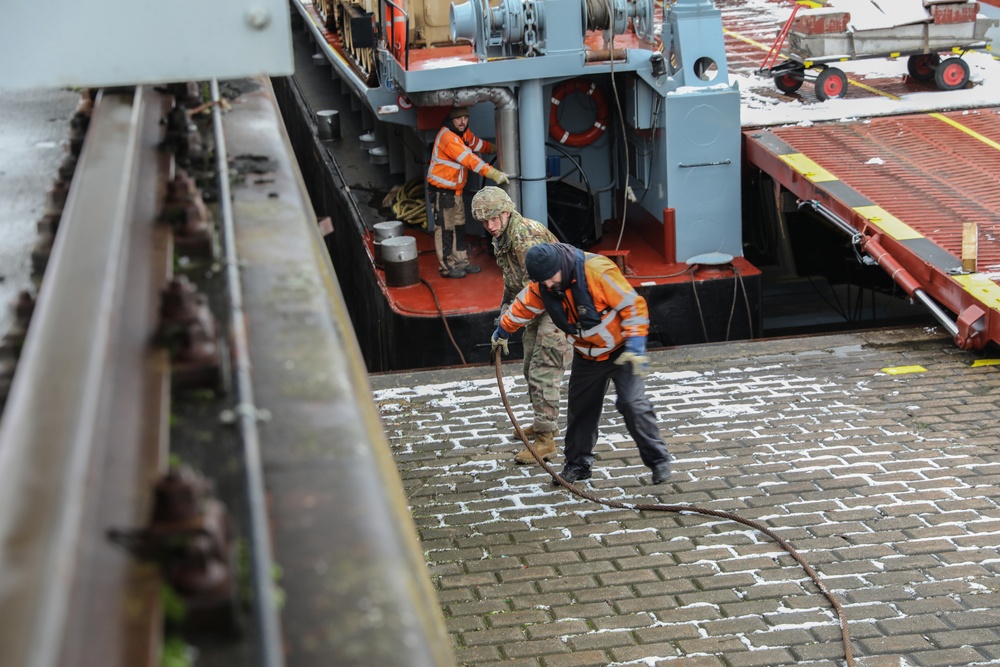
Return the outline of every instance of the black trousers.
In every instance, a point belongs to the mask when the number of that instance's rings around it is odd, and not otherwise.
[[[633,374],[631,364],[618,365],[613,362],[621,354],[620,350],[606,361],[592,361],[574,353],[568,390],[568,416],[564,454],[566,467],[590,469],[594,460],[593,450],[598,437],[598,428],[604,401],[610,382],[614,382],[617,394],[616,408],[623,417],[628,431],[638,447],[641,459],[646,466],[651,468],[670,459],[668,450],[660,434],[655,413],[645,394],[644,380]]]

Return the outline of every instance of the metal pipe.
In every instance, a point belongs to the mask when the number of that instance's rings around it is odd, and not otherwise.
[[[497,168],[509,175],[513,182],[518,178],[521,160],[519,146],[524,144],[518,140],[518,102],[509,89],[501,87],[477,87],[473,88],[449,89],[412,93],[408,96],[417,106],[469,106],[486,101],[492,102],[496,108],[495,117],[498,158]],[[522,189],[514,187],[513,183],[508,187],[510,196],[519,210],[524,199]],[[543,155],[542,160],[544,165],[544,147],[542,147]],[[544,221],[545,217],[538,219]]]
[[[548,210],[547,206],[545,142],[548,118],[541,81],[537,79],[523,81],[520,87],[518,108],[521,152],[520,160],[521,170],[521,211],[524,216],[548,226]]]
[[[603,62],[610,61],[623,62],[627,61],[628,53],[626,49],[617,48],[613,50],[607,49],[590,50],[585,53],[585,62],[590,63]]]
[[[256,414],[243,299],[235,241],[235,233],[229,179],[229,168],[221,112],[221,99],[217,80],[213,79],[211,83],[215,151],[219,176],[219,204],[222,220],[227,285],[229,294],[231,336],[233,351],[233,372],[238,404],[234,411],[243,449],[247,488],[253,595],[254,610],[259,629],[259,641],[262,663],[266,667],[282,667],[284,663],[281,632],[273,592],[272,572],[273,568],[259,437],[256,425]]]
[[[808,200],[799,202],[799,209],[808,206],[839,228],[853,237],[857,237],[855,242],[861,246],[861,250],[869,254],[881,268],[887,272],[893,280],[903,288],[911,298],[919,300],[930,312],[940,325],[954,337],[959,333],[957,323],[921,288],[919,283],[880,243],[877,237],[865,237],[862,232],[815,200]]]
[[[957,337],[959,330],[956,322],[950,319],[945,311],[925,292],[921,289],[916,289],[912,296],[921,301],[928,309],[932,315],[951,336]]]
[[[799,202],[798,207],[801,208],[808,206],[846,233],[852,236],[858,235],[862,232],[856,229],[816,200],[805,200]]]

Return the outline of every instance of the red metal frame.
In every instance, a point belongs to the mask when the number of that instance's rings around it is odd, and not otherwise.
[[[795,3],[788,19],[782,27],[771,48],[760,67],[760,71],[769,71],[774,65],[786,40],[797,12],[801,8],[801,4]]]
[[[757,166],[771,176],[785,188],[801,200],[816,200],[845,221],[866,237],[862,244],[879,262],[894,278],[900,277],[899,268],[906,272],[916,284],[904,280],[901,286],[910,294],[918,286],[944,307],[956,314],[959,331],[954,343],[963,349],[982,349],[991,341],[1000,344],[1000,313],[983,305],[949,274],[926,262],[903,245],[874,226],[864,217],[795,170],[759,143],[745,138],[745,155],[748,162]]]

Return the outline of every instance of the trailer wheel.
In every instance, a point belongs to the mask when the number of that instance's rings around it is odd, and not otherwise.
[[[792,72],[774,76],[774,83],[777,89],[782,92],[788,94],[794,93],[800,89],[803,84],[803,76],[801,72]]]
[[[940,55],[933,53],[928,54],[910,55],[907,62],[907,67],[909,74],[914,80],[924,82],[934,80],[935,75],[935,71],[941,61]]]
[[[847,77],[843,71],[834,67],[828,67],[819,73],[817,77],[814,85],[816,97],[821,101],[825,101],[831,98],[838,97],[844,97],[846,94],[848,83]]]
[[[970,72],[968,64],[959,57],[951,57],[943,60],[940,65],[936,68],[934,78],[937,86],[942,90],[955,90],[963,87],[968,83]]]

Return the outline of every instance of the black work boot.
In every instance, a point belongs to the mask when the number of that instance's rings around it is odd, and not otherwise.
[[[583,468],[576,466],[565,466],[559,475],[565,482],[572,484],[582,480],[591,479],[591,468]],[[553,484],[557,486],[560,484],[557,480],[553,479]]]
[[[463,278],[466,276],[466,272],[462,269],[458,268],[452,268],[448,270],[441,272],[441,275],[446,278]]]
[[[669,459],[665,461],[657,464],[652,469],[652,485],[658,485],[668,480],[672,474],[670,461]]]

